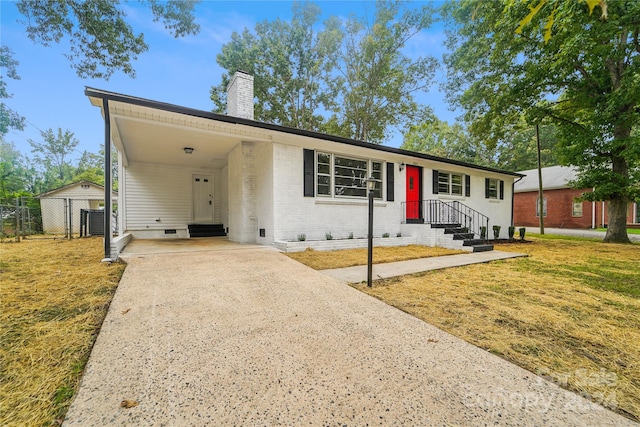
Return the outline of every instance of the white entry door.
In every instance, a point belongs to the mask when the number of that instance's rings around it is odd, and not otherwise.
[[[193,219],[196,223],[201,222],[208,223],[213,222],[213,181],[211,175],[206,175],[198,174],[193,176],[192,182],[193,188]]]

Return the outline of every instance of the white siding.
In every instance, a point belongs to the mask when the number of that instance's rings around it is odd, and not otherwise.
[[[166,237],[186,237],[187,225],[192,222],[192,174],[213,174],[214,186],[220,179],[220,170],[213,170],[193,169],[175,166],[140,163],[132,163],[126,169],[125,180],[126,192],[124,196],[127,209],[125,229],[135,235],[149,237],[160,237],[165,229],[183,230],[175,235],[169,235]],[[214,197],[214,218],[220,218],[221,201],[216,190]],[[141,231],[145,233],[135,233]]]

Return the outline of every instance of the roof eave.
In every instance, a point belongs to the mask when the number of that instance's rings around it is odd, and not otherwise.
[[[93,88],[86,86],[84,94],[90,98],[97,98],[126,103],[165,111],[234,124],[249,126],[261,129],[291,134],[329,141],[411,157],[449,164],[517,177],[525,175],[517,173],[455,160],[434,156],[428,154],[375,144],[363,141],[332,135],[273,124],[210,112],[152,100],[121,94]]]

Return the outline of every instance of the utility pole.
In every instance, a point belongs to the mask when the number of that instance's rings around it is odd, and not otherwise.
[[[539,198],[538,202],[540,235],[544,235],[544,208],[543,185],[542,175],[541,158],[541,148],[539,132],[539,126],[537,123],[536,126],[537,154],[538,173],[539,189]]]

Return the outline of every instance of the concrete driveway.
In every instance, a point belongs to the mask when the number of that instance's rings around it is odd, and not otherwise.
[[[67,415],[65,426],[112,425],[166,425],[351,425],[517,425],[630,426],[634,423],[438,329],[267,248],[233,249],[131,256],[92,353],[79,391]],[[123,399],[138,403],[129,409],[120,406]]]

